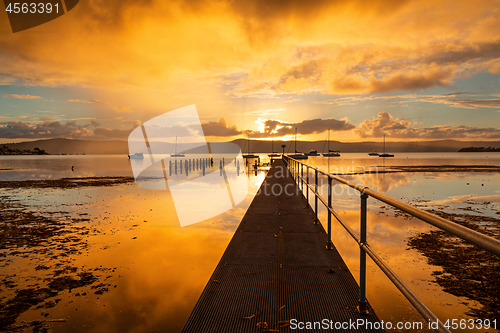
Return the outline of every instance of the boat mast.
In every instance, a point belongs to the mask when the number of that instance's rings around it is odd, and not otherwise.
[[[383,154],[385,154],[385,132],[384,134],[383,149]]]
[[[176,135],[176,139],[175,150],[175,155],[177,155],[177,137]]]
[[[330,130],[329,128],[328,135],[328,153],[330,153],[329,145],[330,143]]]
[[[296,147],[297,139],[297,128],[296,126],[295,135],[295,153],[297,153]]]

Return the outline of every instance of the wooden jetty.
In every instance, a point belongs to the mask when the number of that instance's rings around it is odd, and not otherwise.
[[[295,185],[283,162],[277,159],[273,165],[233,237],[181,332],[290,332],[294,331],[323,332],[385,332],[369,327],[380,327],[380,322],[373,311],[365,315],[360,314],[357,309],[359,297],[359,287],[336,249],[326,251],[327,236],[321,224],[315,224],[313,211]],[[308,330],[305,325],[325,324],[325,318],[330,325],[327,329],[323,326]],[[354,328],[354,323],[368,323]],[[303,324],[304,329],[297,329]]]

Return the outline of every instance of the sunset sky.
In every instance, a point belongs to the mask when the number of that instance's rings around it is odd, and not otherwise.
[[[290,139],[296,126],[302,140],[325,140],[328,129],[332,129],[332,139],[347,142],[380,140],[384,134],[393,141],[449,139],[468,140],[500,140],[500,1],[402,1],[398,0],[346,1],[279,1],[267,0],[239,1],[81,0],[75,8],[58,19],[28,30],[12,33],[6,12],[0,13],[0,143],[58,137],[85,139],[126,139],[133,128],[157,115],[195,103],[209,141],[230,140],[240,137]]]

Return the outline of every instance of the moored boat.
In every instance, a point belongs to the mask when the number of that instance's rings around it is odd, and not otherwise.
[[[143,153],[136,153],[132,155],[128,155],[129,159],[144,159]]]

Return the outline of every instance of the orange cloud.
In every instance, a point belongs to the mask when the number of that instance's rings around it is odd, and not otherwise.
[[[54,21],[28,31],[12,34],[6,22],[0,24],[0,78],[2,82],[16,82],[27,85],[80,85],[112,88],[121,87],[152,87],[168,90],[178,86],[181,81],[213,82],[215,76],[221,80],[215,83],[229,91],[229,96],[272,96],[281,94],[319,92],[332,94],[382,92],[397,90],[411,90],[448,85],[465,73],[486,71],[497,73],[499,66],[500,25],[498,19],[500,11],[497,1],[403,1],[382,0],[372,1],[333,1],[320,0],[311,2],[289,1],[228,1],[210,2],[188,1],[150,2],[107,0],[84,1],[73,11]],[[235,81],[233,75],[238,73],[245,74]]]
[[[124,112],[129,113],[133,111],[128,108],[128,107],[117,105],[113,105],[107,102],[103,102],[98,100],[85,100],[75,99],[71,99],[67,101],[69,102],[88,103],[92,103],[104,105],[109,107],[118,112]]]
[[[43,99],[42,97],[38,96],[28,95],[10,94],[5,94],[4,97],[8,97],[20,99]]]

